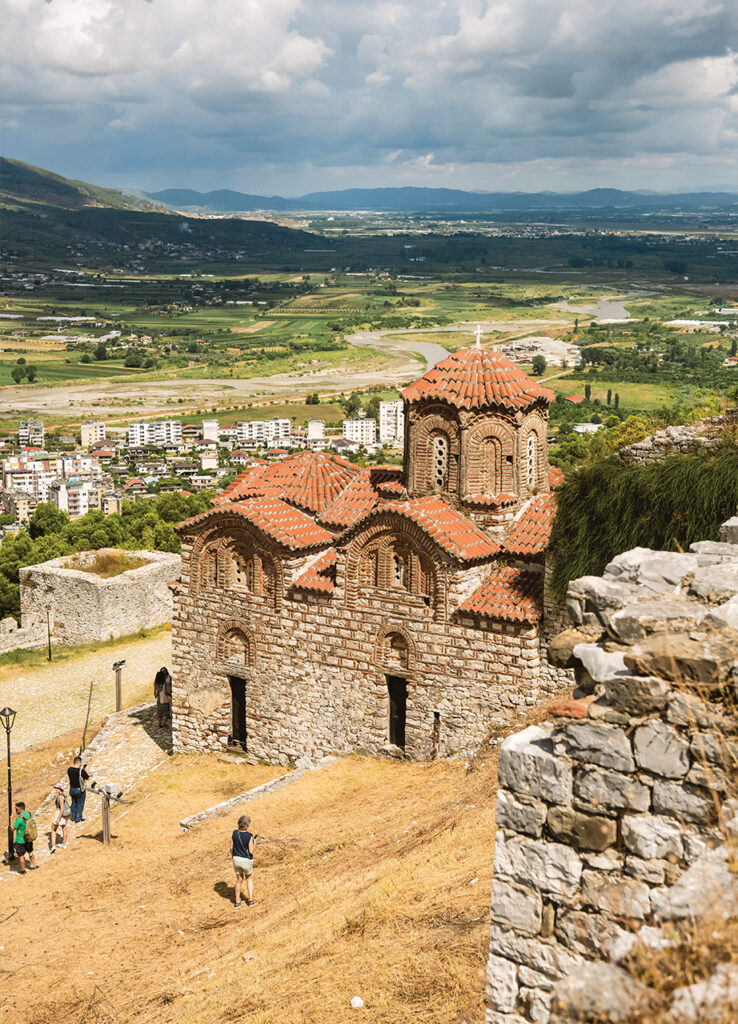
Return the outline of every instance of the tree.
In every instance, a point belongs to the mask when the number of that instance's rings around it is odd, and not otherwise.
[[[22,366],[26,364],[26,358],[21,356],[16,360],[17,364]]]
[[[738,339],[733,338],[730,349],[730,355],[734,357],[738,352]]]
[[[25,368],[22,366],[14,366],[11,372],[11,375],[15,383],[18,384],[22,381],[26,374]]]
[[[608,389],[607,394],[607,406],[611,405],[612,395],[612,389]]]
[[[85,352],[81,357],[80,362],[84,364],[88,364],[92,362],[92,358],[89,353]]]
[[[614,408],[618,410],[619,406],[620,398],[619,393],[615,393],[614,398]]]
[[[585,384],[585,398],[588,402],[589,401],[591,397],[591,386],[589,383]]]
[[[143,361],[142,353],[135,349],[129,349],[124,360],[124,366],[131,368],[141,368]]]
[[[95,360],[99,361],[107,359],[107,349],[105,343],[101,341],[96,346],[94,350],[94,356]]]
[[[34,383],[37,377],[38,373],[38,368],[34,365],[28,365],[26,369],[26,376],[29,383]]]
[[[532,362],[532,371],[534,375],[540,376],[545,372],[547,364],[545,357],[542,355],[534,355]]]

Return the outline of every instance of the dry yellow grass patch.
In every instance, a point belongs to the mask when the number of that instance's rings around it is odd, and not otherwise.
[[[255,333],[272,325],[277,321],[271,320],[261,320],[244,327],[232,327],[231,330],[234,333],[241,333],[248,334]]]

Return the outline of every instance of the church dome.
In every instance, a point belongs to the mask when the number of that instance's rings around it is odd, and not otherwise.
[[[551,403],[555,397],[553,392],[541,386],[525,374],[515,363],[493,351],[476,345],[452,354],[435,365],[421,378],[402,391],[401,396],[410,403],[428,399],[439,399],[459,409],[473,410],[498,406],[511,411],[524,410],[539,402]]]

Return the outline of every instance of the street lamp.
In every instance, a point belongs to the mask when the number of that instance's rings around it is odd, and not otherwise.
[[[122,706],[122,682],[121,678],[122,668],[126,663],[125,660],[118,660],[113,665],[113,669],[115,673],[115,707],[116,711],[120,711]]]
[[[11,767],[10,734],[16,717],[16,711],[7,706],[0,711],[0,718],[5,729],[7,742],[8,799],[8,864],[14,859],[14,846],[13,844],[14,836],[12,824],[13,818],[12,784]]]

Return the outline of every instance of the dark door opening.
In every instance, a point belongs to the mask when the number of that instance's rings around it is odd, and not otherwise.
[[[406,712],[407,706],[407,683],[404,678],[395,676],[387,676],[389,699],[389,742],[404,750],[405,746]]]
[[[246,751],[247,741],[246,714],[246,683],[244,679],[236,677],[229,677],[231,692],[231,729],[230,744]]]

